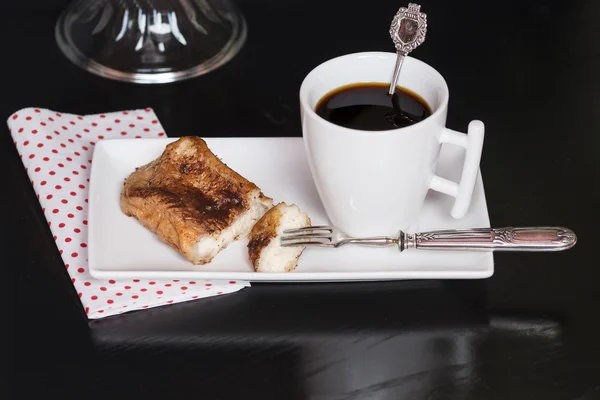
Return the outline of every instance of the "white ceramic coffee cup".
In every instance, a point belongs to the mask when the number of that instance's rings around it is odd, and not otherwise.
[[[311,171],[320,197],[331,223],[349,234],[358,236],[389,235],[408,228],[417,220],[427,193],[431,189],[456,197],[450,214],[455,218],[460,219],[468,212],[478,172],[484,137],[484,124],[476,119],[468,125],[468,135],[445,128],[449,96],[448,87],[443,77],[434,68],[412,57],[405,58],[398,84],[420,95],[432,109],[432,115],[422,121],[407,127],[384,131],[362,131],[339,126],[325,120],[314,111],[319,100],[330,91],[348,84],[371,82],[390,83],[396,59],[396,53],[366,52],[346,55],[329,60],[316,67],[305,78],[300,89],[301,118],[304,141]],[[466,149],[461,179],[459,184],[437,176],[434,169],[443,143],[461,146]]]

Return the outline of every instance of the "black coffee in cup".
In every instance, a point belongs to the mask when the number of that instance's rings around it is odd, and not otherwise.
[[[371,131],[391,130],[412,125],[421,121],[431,115],[431,109],[425,100],[417,94],[405,88],[397,87],[393,96],[388,95],[389,84],[381,83],[358,83],[345,86],[332,90],[320,99],[315,108],[316,113],[326,120],[340,126],[352,129]]]

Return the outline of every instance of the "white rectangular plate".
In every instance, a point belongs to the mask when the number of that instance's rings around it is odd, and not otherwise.
[[[395,248],[378,249],[349,246],[336,249],[307,248],[301,257],[297,269],[290,273],[254,273],[246,251],[247,239],[234,242],[218,254],[210,264],[202,266],[193,265],[147,230],[135,219],[124,215],[120,210],[119,198],[124,179],[138,167],[151,161],[162,153],[166,145],[178,138],[156,139],[123,139],[99,141],[96,146],[91,170],[89,205],[89,269],[92,276],[99,279],[133,278],[166,279],[192,278],[199,279],[265,281],[338,281],[424,279],[464,279],[487,278],[493,274],[493,252],[439,251],[409,250],[401,253]],[[315,188],[307,162],[302,138],[205,138],[211,150],[229,166],[257,185],[276,202],[296,203],[302,210],[308,213],[314,225],[329,224],[328,220]],[[481,174],[477,181],[470,210],[463,219],[456,220],[449,216],[453,198],[431,191],[417,223],[411,228],[411,232],[441,229],[459,229],[490,226]],[[464,152],[453,146],[445,145],[442,150],[437,167],[438,174],[449,179],[459,181]]]

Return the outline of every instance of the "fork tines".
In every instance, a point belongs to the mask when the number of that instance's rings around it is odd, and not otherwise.
[[[302,246],[307,245],[328,246],[332,246],[332,239],[333,227],[329,226],[307,226],[309,227],[296,228],[298,229],[285,230],[280,240],[282,246]]]

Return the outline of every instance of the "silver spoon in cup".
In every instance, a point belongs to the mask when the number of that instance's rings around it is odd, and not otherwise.
[[[421,44],[425,39],[427,28],[427,17],[425,13],[420,12],[420,5],[413,3],[409,3],[407,7],[401,7],[394,17],[389,31],[397,52],[397,58],[393,76],[388,93],[390,95],[394,94],[405,56]]]

